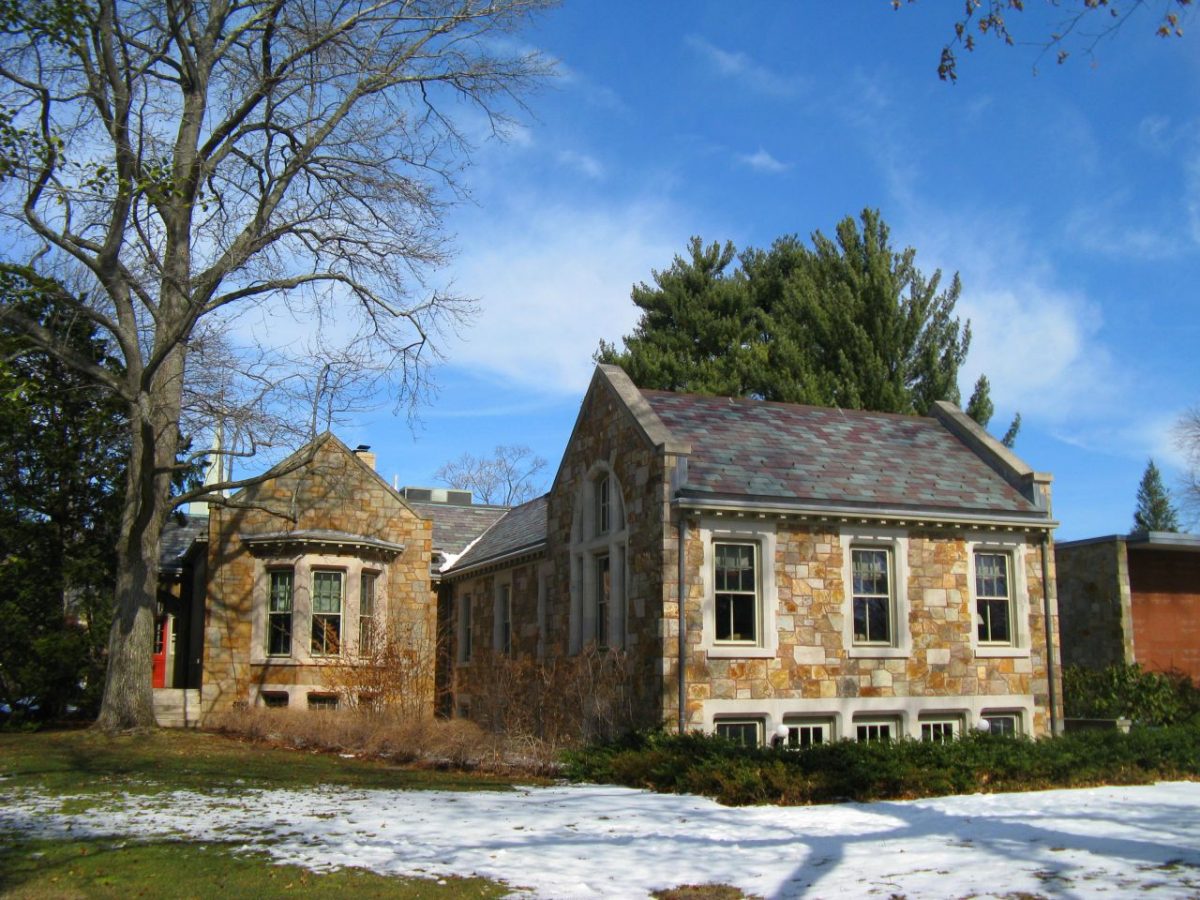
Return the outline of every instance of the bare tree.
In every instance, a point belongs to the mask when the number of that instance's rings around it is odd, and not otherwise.
[[[124,368],[121,374],[90,364],[11,308],[0,310],[10,324],[120,397],[128,407],[131,450],[117,556],[116,608],[100,727],[111,730],[153,725],[150,653],[160,534],[172,507],[205,494],[170,495],[178,451],[204,427],[225,422],[224,454],[252,455],[268,445],[296,444],[333,422],[355,399],[388,388],[402,403],[419,397],[434,338],[463,308],[459,299],[429,289],[425,279],[447,256],[439,223],[466,158],[468,132],[503,131],[504,114],[548,67],[506,36],[550,0],[52,0],[0,7],[0,170],[10,256],[4,270],[48,288],[82,278],[84,291],[59,291],[108,336]],[[236,488],[247,482],[226,481],[207,490]]]
[[[1089,58],[1094,58],[1096,49],[1101,42],[1114,36],[1134,14],[1149,10],[1154,14],[1151,24],[1158,37],[1183,37],[1185,20],[1195,11],[1194,0],[1048,0],[1042,5],[1050,7],[1053,22],[1049,34],[1019,41],[1011,29],[1015,17],[1025,12],[1026,0],[965,0],[960,12],[953,13],[953,37],[943,46],[937,71],[942,81],[957,81],[957,48],[974,51],[978,38],[983,39],[988,35],[1009,46],[1020,43],[1038,48],[1037,63],[1050,53],[1058,64],[1064,64],[1076,48]],[[898,9],[905,5],[905,0],[892,0],[893,9]]]
[[[496,447],[492,458],[475,457],[466,452],[456,461],[446,463],[435,474],[435,479],[453,488],[469,490],[482,502],[509,506],[525,502],[540,493],[540,483],[534,479],[547,466],[547,460],[536,455],[528,446],[502,445]]]
[[[1183,452],[1187,467],[1183,484],[1183,506],[1186,512],[1185,518],[1190,518],[1193,525],[1200,520],[1200,405],[1186,411],[1176,424],[1174,431],[1176,445]]]

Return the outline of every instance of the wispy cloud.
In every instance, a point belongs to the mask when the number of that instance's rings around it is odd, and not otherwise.
[[[789,166],[777,159],[764,149],[760,147],[754,154],[742,154],[738,156],[739,161],[750,168],[760,172],[771,174],[778,174],[788,170]]]
[[[1073,246],[1107,257],[1151,261],[1170,259],[1178,256],[1185,248],[1177,235],[1164,225],[1162,216],[1146,216],[1131,199],[1125,190],[1079,206],[1069,214],[1063,224],[1065,236]],[[1152,220],[1139,222],[1138,218],[1149,218]]]
[[[459,241],[464,249],[455,266],[456,289],[480,299],[480,310],[471,328],[446,349],[452,363],[528,388],[576,395],[586,387],[593,368],[591,360],[601,338],[615,342],[632,329],[639,312],[629,299],[631,286],[650,277],[651,270],[664,268],[681,248],[689,226],[678,224],[671,210],[651,202],[615,203],[604,207],[592,204],[584,208],[542,205],[542,201],[502,212],[493,209],[478,234],[464,233]]]
[[[571,150],[559,151],[557,157],[560,164],[568,168],[576,171],[593,180],[601,180],[605,175],[605,168],[596,158],[591,155]]]
[[[696,35],[689,35],[685,40],[687,45],[696,52],[720,75],[736,80],[743,85],[759,93],[780,98],[786,98],[798,96],[805,92],[808,86],[807,80],[799,76],[778,73],[762,65],[745,53],[725,50]]]

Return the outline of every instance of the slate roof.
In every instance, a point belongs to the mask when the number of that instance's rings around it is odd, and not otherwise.
[[[475,542],[447,571],[452,574],[490,562],[536,549],[545,542],[547,521],[547,496],[542,496],[526,503],[512,508]]]
[[[882,508],[934,512],[1045,515],[945,427],[932,418],[642,390],[644,396],[673,437],[691,444],[687,480],[681,496],[704,499],[733,498],[848,508]]]
[[[450,556],[459,555],[477,538],[506,513],[507,507],[476,505],[469,506],[435,502],[414,501],[408,498],[407,503],[422,517],[433,521],[432,549]]]
[[[181,522],[178,516],[171,516],[164,528],[161,537],[159,564],[160,571],[176,573],[182,570],[184,559],[196,540],[207,540],[209,520],[207,516],[196,516],[184,514]]]

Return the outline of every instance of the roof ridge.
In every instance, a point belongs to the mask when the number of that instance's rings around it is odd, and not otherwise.
[[[710,402],[726,401],[731,405],[752,405],[832,412],[855,416],[888,417],[898,419],[936,421],[936,417],[914,413],[903,413],[846,407],[799,403],[790,401],[770,400],[750,397],[677,391],[649,388],[638,388],[644,396],[655,396],[691,399]]]

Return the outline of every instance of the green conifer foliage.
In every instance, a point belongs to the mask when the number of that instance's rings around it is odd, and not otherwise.
[[[1140,483],[1137,494],[1137,507],[1134,514],[1134,531],[1147,531],[1175,532],[1179,531],[1178,515],[1171,502],[1168,490],[1164,486],[1160,471],[1150,458]]]
[[[970,327],[953,314],[962,287],[956,274],[944,287],[940,270],[927,277],[915,266],[915,249],[893,250],[889,230],[877,210],[866,209],[860,217],[841,220],[832,239],[816,231],[807,244],[795,235],[778,238],[768,250],[748,249],[738,255],[731,243],[705,245],[698,236],[690,241],[688,258],[677,256],[669,270],[653,273],[653,284],[637,284],[631,296],[643,314],[633,333],[625,337],[623,349],[602,342],[596,360],[620,365],[640,387],[924,415],[936,400],[959,402],[958,374],[970,344]],[[991,405],[985,388],[978,402]]]

